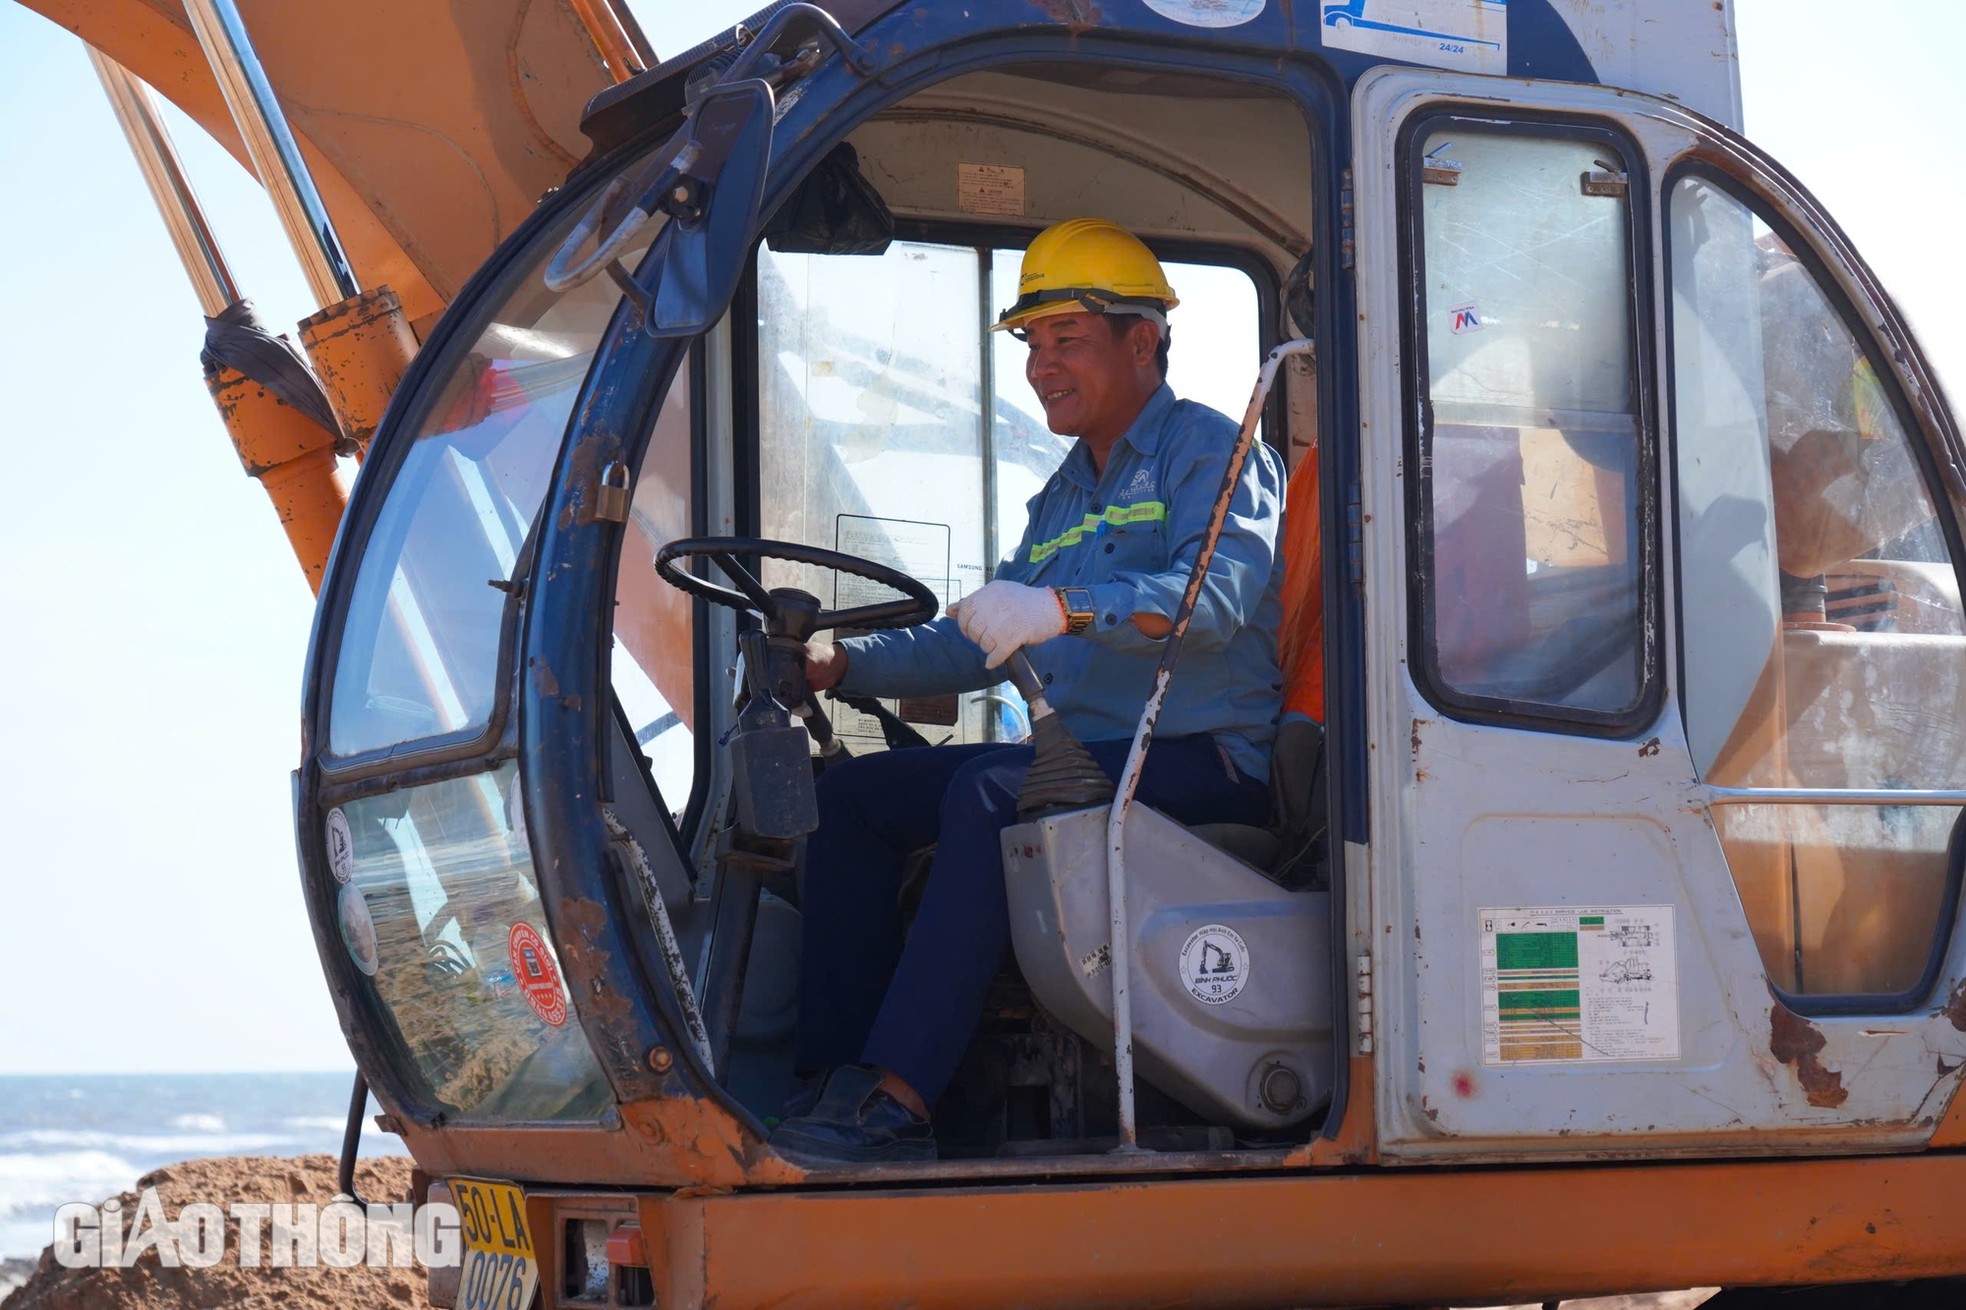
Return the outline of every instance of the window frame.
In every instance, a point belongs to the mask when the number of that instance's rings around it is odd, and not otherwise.
[[[1731,198],[1767,226],[1806,271],[1882,385],[1936,515],[1962,597],[1966,599],[1966,533],[1962,533],[1957,501],[1934,448],[1944,437],[1919,420],[1922,410],[1910,404],[1901,376],[1872,327],[1865,321],[1819,248],[1785,213],[1781,195],[1764,195],[1714,159],[1689,155],[1674,162],[1664,173],[1659,190],[1661,227],[1660,269],[1666,294],[1662,310],[1666,372],[1665,415],[1674,438],[1670,529],[1674,544],[1675,595],[1680,593],[1682,518],[1678,486],[1678,417],[1677,320],[1671,297],[1675,255],[1671,223],[1673,198],[1679,183],[1694,177]],[[1946,848],[1947,868],[1935,933],[1917,982],[1897,993],[1797,993],[1767,978],[1769,991],[1782,1005],[1804,1017],[1899,1014],[1922,1008],[1940,982],[1955,938],[1962,894],[1966,887],[1966,805],[1962,805]],[[1787,796],[1787,788],[1727,787],[1729,803],[1771,806],[1816,804]],[[1677,622],[1675,659],[1680,687],[1687,686],[1687,637],[1684,622]],[[1680,710],[1683,719],[1689,708],[1682,694]],[[1902,790],[1880,786],[1867,791]]]
[[[421,775],[490,760],[507,738],[516,702],[513,686],[523,599],[546,497],[550,496],[559,451],[549,465],[541,502],[519,544],[500,617],[492,700],[485,723],[339,755],[331,747],[334,698],[361,561],[380,550],[399,553],[414,515],[392,524],[384,516],[399,502],[400,476],[415,447],[441,435],[422,430],[481,337],[528,278],[538,275],[543,251],[561,240],[610,179],[664,147],[640,137],[551,195],[459,290],[428,337],[438,339],[436,349],[417,351],[397,386],[384,424],[393,439],[372,443],[372,457],[355,483],[317,603],[317,622],[310,639],[309,677],[303,691],[306,756],[318,767],[323,785]],[[596,338],[594,354],[604,340],[617,303]],[[460,321],[474,325],[469,333],[452,325]]]
[[[690,791],[679,803],[662,793],[642,744],[630,732],[628,740],[680,859],[689,864],[693,839],[708,804],[713,762],[713,701],[711,690],[710,604],[699,597],[691,597],[691,604],[692,766]],[[692,341],[670,389],[683,384],[689,391],[689,446],[691,463],[687,491],[689,536],[702,535],[709,518],[709,401],[708,332]],[[614,633],[611,608],[601,638],[605,654],[602,684],[609,690],[610,720],[602,731],[612,731],[627,719],[613,683],[615,660],[627,657]],[[617,548],[608,555],[606,586],[619,604],[621,550]],[[637,466],[631,486],[639,486],[642,469]],[[645,444],[640,458],[646,460],[650,444]],[[701,562],[692,561],[692,567],[701,572]]]
[[[1396,149],[1399,260],[1408,280],[1399,290],[1405,361],[1402,386],[1406,495],[1408,568],[1407,667],[1418,691],[1431,704],[1454,721],[1521,730],[1610,739],[1635,738],[1656,723],[1665,703],[1660,455],[1653,273],[1658,264],[1652,236],[1654,218],[1649,164],[1641,144],[1615,119],[1508,108],[1506,118],[1497,117],[1497,106],[1447,102],[1414,114],[1401,128]],[[1471,694],[1454,687],[1440,674],[1436,644],[1431,455],[1433,430],[1427,326],[1424,210],[1419,142],[1433,131],[1458,126],[1480,134],[1586,142],[1613,148],[1626,162],[1627,287],[1632,346],[1630,359],[1637,461],[1634,476],[1639,609],[1638,688],[1630,707],[1606,711]]]

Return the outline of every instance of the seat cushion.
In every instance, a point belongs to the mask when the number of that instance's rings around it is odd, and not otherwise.
[[[1279,855],[1281,843],[1271,830],[1246,825],[1219,823],[1193,826],[1191,830],[1208,844],[1233,856],[1267,875]]]

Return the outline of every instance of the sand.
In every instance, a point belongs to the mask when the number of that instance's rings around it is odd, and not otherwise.
[[[426,1310],[425,1273],[422,1268],[239,1268],[237,1225],[228,1221],[225,1257],[210,1269],[161,1268],[153,1250],[128,1269],[64,1269],[45,1250],[25,1285],[4,1297],[4,1310],[278,1310],[318,1310],[354,1306]],[[142,1177],[135,1190],[121,1195],[126,1226],[135,1213],[140,1189],[155,1186],[167,1214],[175,1217],[183,1206],[200,1200],[225,1207],[234,1202],[326,1203],[335,1198],[336,1159],[324,1154],[293,1158],[245,1157],[203,1159],[167,1166]],[[355,1186],[367,1201],[394,1202],[408,1198],[411,1162],[407,1157],[361,1160]]]

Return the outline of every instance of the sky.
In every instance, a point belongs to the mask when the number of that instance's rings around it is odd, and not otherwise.
[[[313,601],[261,489],[242,473],[201,382],[199,308],[78,41],[18,4],[0,6],[0,402],[8,416],[0,488],[0,918],[8,989],[0,997],[0,1073],[349,1069],[297,890],[288,776],[297,763],[299,687]],[[1966,272],[1949,237],[1966,204],[1956,138],[1966,99],[1954,52],[1966,46],[1966,6],[1943,0],[1854,5],[1845,0],[1736,0],[1748,134],[1816,191],[1908,311],[1936,365],[1966,397]],[[240,286],[279,331],[315,309],[266,199],[248,174],[179,115],[169,124]],[[633,6],[660,53],[683,50],[756,6],[755,0],[640,0]]]

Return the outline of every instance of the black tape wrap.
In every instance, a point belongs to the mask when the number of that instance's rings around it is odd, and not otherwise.
[[[341,431],[330,402],[304,354],[289,339],[271,334],[259,322],[250,300],[239,300],[214,317],[206,318],[207,332],[200,358],[208,376],[228,367],[259,383],[284,402],[339,438]]]

